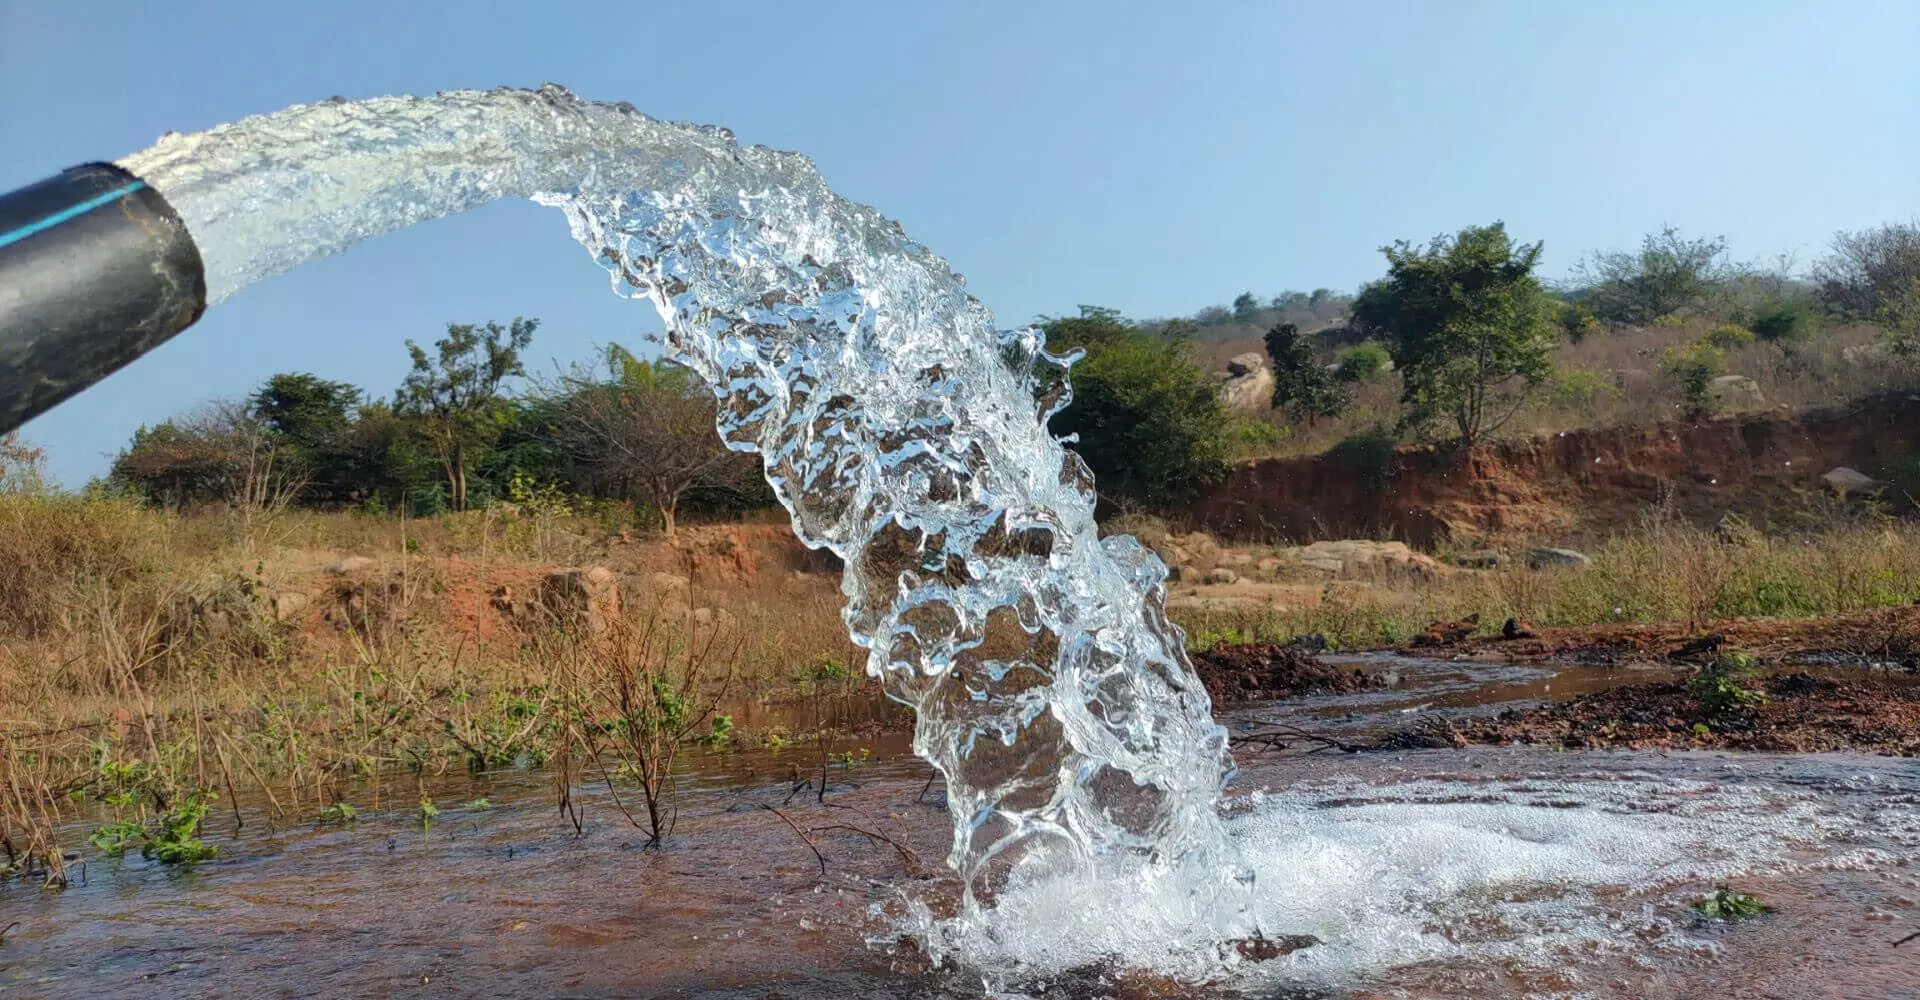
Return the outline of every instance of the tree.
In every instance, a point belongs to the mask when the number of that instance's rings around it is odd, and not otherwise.
[[[1351,401],[1351,381],[1339,377],[1317,361],[1310,346],[1294,324],[1282,323],[1269,330],[1264,339],[1267,353],[1273,365],[1275,383],[1271,405],[1276,409],[1285,409],[1296,419],[1303,420],[1310,426],[1322,419],[1339,415]]]
[[[1409,408],[1403,423],[1417,428],[1443,418],[1451,419],[1463,445],[1470,448],[1516,414],[1530,392],[1551,373],[1550,357],[1555,345],[1555,309],[1534,271],[1543,245],[1516,245],[1501,223],[1464,229],[1453,237],[1438,236],[1422,249],[1403,241],[1382,249],[1390,265],[1387,277],[1366,287],[1353,305],[1355,324],[1383,339],[1404,379],[1403,403]]]
[[[1114,310],[1082,306],[1079,317],[1042,318],[1049,350],[1057,352],[1080,347],[1086,355],[1069,370],[1074,400],[1049,423],[1055,434],[1079,436],[1071,446],[1093,471],[1103,496],[1156,504],[1175,502],[1224,474],[1231,447],[1229,419],[1219,399],[1216,382],[1195,360],[1190,339],[1164,339],[1123,320]]]
[[[351,485],[341,480],[336,454],[351,427],[353,411],[360,404],[362,393],[357,387],[347,383],[324,380],[310,373],[283,373],[272,376],[248,399],[253,418],[271,435],[280,454],[306,476],[311,498],[337,499]]]
[[[1640,251],[1600,251],[1579,266],[1578,273],[1587,286],[1579,300],[1603,321],[1619,326],[1639,326],[1680,311],[1700,307],[1722,289],[1733,273],[1725,258],[1727,246],[1724,237],[1687,239],[1671,226],[1644,237]]]
[[[506,329],[493,321],[483,325],[449,324],[446,337],[436,342],[436,354],[431,357],[412,340],[406,341],[413,367],[396,396],[396,409],[419,420],[440,461],[448,486],[449,498],[455,511],[467,509],[469,470],[500,435],[506,413],[500,387],[506,379],[525,375],[521,354],[530,343],[539,321],[517,318]]]
[[[1840,233],[1835,237],[1832,254],[1815,265],[1814,274],[1818,296],[1828,309],[1851,319],[1873,323],[1883,329],[1895,351],[1909,357],[1920,355],[1920,223],[1886,225],[1854,233]]]
[[[1232,310],[1235,321],[1244,323],[1253,322],[1259,310],[1258,301],[1252,293],[1248,291],[1242,293],[1233,300]]]
[[[639,499],[660,510],[668,537],[675,534],[677,514],[686,495],[696,490],[745,492],[761,482],[760,466],[751,456],[726,449],[716,429],[716,401],[696,374],[681,365],[664,360],[648,363],[617,346],[608,349],[606,377],[578,369],[564,379],[555,406],[561,451],[580,468],[576,478],[602,495],[621,495]]]
[[[244,402],[215,402],[194,413],[136,431],[130,444],[116,457],[109,474],[111,480],[129,486],[153,502],[172,507],[198,503],[221,503],[244,512],[281,509],[298,493],[302,480],[279,453],[272,436]]]

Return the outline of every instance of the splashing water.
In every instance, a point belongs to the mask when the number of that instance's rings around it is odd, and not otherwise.
[[[1327,942],[1273,964],[1287,974],[1339,976],[1438,957],[1552,955],[1646,937],[1646,914],[1607,912],[1623,886],[1651,890],[1803,856],[1811,864],[1856,863],[1826,849],[1864,831],[1899,826],[1905,847],[1920,843],[1912,813],[1858,823],[1789,796],[1662,780],[1491,787],[1429,782],[1288,791],[1228,825],[1217,808],[1229,767],[1225,736],[1165,614],[1164,566],[1130,537],[1098,537],[1089,472],[1044,429],[1067,396],[1037,399],[1039,365],[1058,364],[1034,330],[1000,331],[945,263],[877,212],[833,195],[803,155],[737,146],[725,130],[655,121],[624,105],[593,104],[552,87],[305,105],[161,142],[120,162],[158,187],[187,222],[206,263],[210,300],[373,236],[512,196],[556,206],[623,296],[651,300],[664,317],[671,354],[706,378],[720,404],[718,430],[732,448],[757,453],[800,538],[845,560],[846,624],[891,694],[917,709],[915,750],[945,774],[954,826],[950,861],[966,888],[958,914],[942,920],[912,901],[904,924],[933,956],[1019,977],[1123,961],[1185,978],[1213,977],[1236,960],[1222,943],[1254,935],[1314,934]]]
[[[1036,330],[1000,331],[947,264],[875,211],[835,196],[803,155],[737,145],[723,129],[667,123],[551,87],[306,105],[163,141],[120,162],[164,192],[202,248],[213,302],[253,282],[391,230],[513,196],[562,208],[576,237],[612,274],[616,292],[654,302],[665,321],[670,352],[705,378],[720,402],[719,431],[732,449],[756,452],[799,537],[844,559],[845,623],[891,694],[917,709],[916,751],[945,774],[955,831],[949,860],[967,887],[958,917],[921,923],[933,952],[951,954],[985,925],[976,896],[1000,867],[1056,872],[1095,863],[1131,865],[1136,878],[1179,888],[1160,899],[1185,938],[1247,934],[1240,867],[1215,808],[1228,768],[1225,736],[1164,612],[1164,565],[1130,537],[1098,537],[1091,474],[1044,429],[1067,396],[1036,401],[1038,365],[1067,363],[1047,354]]]

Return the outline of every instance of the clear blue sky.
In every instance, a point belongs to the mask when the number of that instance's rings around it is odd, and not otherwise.
[[[0,188],[10,189],[81,161],[121,157],[158,137],[314,99],[557,81],[592,99],[630,101],[653,116],[727,124],[745,141],[807,151],[841,193],[879,207],[952,261],[1006,324],[1097,302],[1139,317],[1187,313],[1242,291],[1354,287],[1381,271],[1378,245],[1502,218],[1520,238],[1545,240],[1552,274],[1592,248],[1629,246],[1665,222],[1700,235],[1725,234],[1738,256],[1816,255],[1834,231],[1920,215],[1920,2],[1879,2],[1163,2],[599,2],[170,2],[0,0]],[[215,396],[243,394],[273,371],[308,371],[389,393],[405,369],[402,339],[433,340],[447,322],[539,316],[539,358],[579,359],[590,343],[633,338],[656,325],[648,309],[616,301],[555,213],[516,203],[405,231],[244,291],[169,345],[26,428],[69,486],[100,472],[132,430]]]

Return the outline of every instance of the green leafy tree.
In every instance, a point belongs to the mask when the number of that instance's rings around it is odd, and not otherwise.
[[[1151,505],[1176,502],[1224,474],[1233,444],[1229,419],[1220,401],[1215,380],[1196,360],[1190,339],[1159,337],[1124,320],[1114,310],[1082,306],[1080,316],[1042,319],[1049,350],[1057,353],[1079,347],[1085,356],[1071,367],[1072,403],[1053,417],[1049,428],[1059,435],[1079,435],[1071,446],[1092,470],[1103,498],[1129,500]]]
[[[1251,291],[1242,293],[1233,300],[1232,309],[1235,321],[1245,323],[1253,321],[1259,311],[1259,303]]]
[[[248,400],[252,415],[272,438],[280,454],[306,478],[308,500],[335,500],[354,484],[344,481],[337,453],[350,430],[354,411],[361,401],[361,390],[348,383],[325,380],[308,373],[285,373],[273,375]]]
[[[1417,428],[1450,419],[1462,443],[1470,448],[1517,413],[1532,390],[1550,375],[1557,330],[1555,306],[1534,274],[1542,246],[1515,244],[1501,222],[1436,238],[1423,248],[1403,241],[1382,249],[1390,265],[1387,277],[1366,287],[1353,305],[1355,325],[1385,341],[1404,380],[1405,425]]]
[[[449,324],[446,337],[436,342],[433,356],[410,339],[406,343],[413,367],[396,396],[395,409],[417,420],[440,463],[447,485],[448,498],[454,510],[467,509],[470,471],[499,438],[509,415],[502,393],[504,380],[525,375],[521,354],[528,347],[539,322],[516,317],[508,328],[492,321],[483,325]]]
[[[1687,239],[1671,226],[1645,237],[1638,251],[1601,251],[1582,263],[1578,273],[1588,286],[1579,301],[1603,321],[1620,326],[1640,326],[1684,310],[1699,309],[1723,291],[1734,272],[1726,260],[1727,244],[1723,237]]]
[[[1265,335],[1265,347],[1274,370],[1275,384],[1272,396],[1272,406],[1311,426],[1321,419],[1337,416],[1351,401],[1351,381],[1330,372],[1317,361],[1310,346],[1294,324],[1284,323],[1276,326]]]

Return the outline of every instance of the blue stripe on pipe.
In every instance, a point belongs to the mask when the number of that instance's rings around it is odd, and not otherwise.
[[[134,180],[126,185],[65,209],[38,221],[16,229],[0,236],[0,249],[97,208],[118,200],[145,187],[144,181]]]

